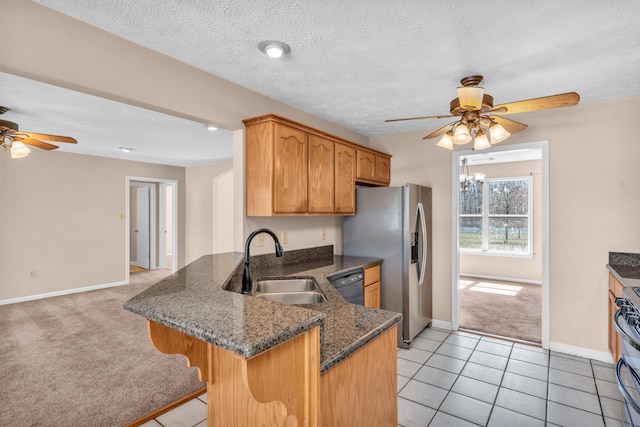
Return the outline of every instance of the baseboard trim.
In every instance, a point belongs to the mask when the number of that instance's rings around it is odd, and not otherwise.
[[[204,387],[162,407],[140,418],[129,423],[124,425],[123,427],[137,427],[142,425],[167,412],[203,394],[208,390]]]
[[[40,294],[38,294],[4,300],[0,300],[0,305],[4,305],[35,300],[58,296],[66,295],[83,292],[107,288],[125,285],[129,283],[126,281],[119,281],[110,283],[91,286],[87,287],[77,288]]]
[[[473,274],[468,274],[460,273],[460,277],[466,277],[482,279],[489,280],[493,280],[513,282],[518,282],[522,283],[531,284],[542,285],[542,281],[530,280],[518,278],[514,278],[494,276],[483,275]]]
[[[571,355],[592,359],[608,363],[614,363],[612,355],[608,352],[599,351],[591,349],[580,347],[570,345],[561,343],[554,342],[550,342],[550,350]]]
[[[453,330],[452,323],[435,319],[432,319],[432,327],[446,330],[451,331]]]

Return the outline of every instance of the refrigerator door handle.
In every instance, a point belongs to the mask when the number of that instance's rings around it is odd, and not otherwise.
[[[420,218],[420,222],[422,239],[422,259],[418,284],[420,286],[423,284],[426,272],[427,254],[427,235],[426,222],[423,204],[420,202],[417,206],[417,213]]]

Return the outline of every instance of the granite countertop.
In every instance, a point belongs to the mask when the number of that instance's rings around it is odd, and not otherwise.
[[[248,358],[256,355],[317,326],[321,326],[321,373],[326,371],[401,320],[401,314],[347,303],[325,277],[335,273],[377,264],[381,259],[334,255],[324,247],[319,250],[305,250],[285,252],[285,257],[277,258],[271,254],[250,258],[253,282],[265,277],[298,276],[314,278],[327,298],[325,303],[301,306],[286,305],[239,293],[244,255],[240,253],[228,253],[203,256],[124,303],[125,309],[204,341],[226,349]]]
[[[629,253],[609,252],[609,261],[607,267],[624,287],[640,287],[640,254]]]

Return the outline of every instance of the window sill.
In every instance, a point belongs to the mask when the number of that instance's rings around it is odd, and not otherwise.
[[[470,250],[465,250],[461,249],[460,252],[461,255],[475,255],[484,256],[499,257],[512,258],[529,259],[533,259],[535,254],[533,253],[522,253],[504,252],[492,251]]]

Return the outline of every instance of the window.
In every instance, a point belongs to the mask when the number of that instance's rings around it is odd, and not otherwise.
[[[487,179],[481,184],[473,183],[466,192],[459,191],[460,218],[459,223],[459,246],[462,251],[517,255],[532,255],[532,177],[518,177],[516,178],[499,178]]]

